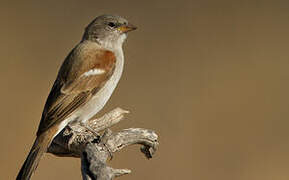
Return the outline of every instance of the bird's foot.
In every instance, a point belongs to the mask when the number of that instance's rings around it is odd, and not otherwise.
[[[101,137],[98,132],[97,132],[93,129],[87,125],[81,122],[80,121],[80,125],[86,129],[88,131],[92,133],[95,137],[94,141],[99,142],[100,142],[100,139]]]
[[[94,131],[92,128],[81,122],[80,121],[80,125],[90,132],[95,136],[95,138],[92,142],[92,143],[103,144],[104,148],[105,147],[109,154],[110,158],[111,161],[113,158],[112,150],[106,145],[107,138],[112,135],[112,131],[110,129],[106,129],[101,137],[98,132]]]

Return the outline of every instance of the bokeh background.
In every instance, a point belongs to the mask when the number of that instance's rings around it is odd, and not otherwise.
[[[251,0],[186,0],[106,1],[87,0],[15,1],[2,0],[0,8],[0,69],[1,93],[0,110],[1,117],[0,138],[1,143],[0,166],[0,179],[14,179],[25,158],[34,140],[44,103],[63,59],[80,39],[84,28],[93,18],[104,13],[118,14],[125,17],[140,28],[136,31],[131,33],[124,47],[126,60],[125,70],[120,84],[102,113],[119,106],[132,111],[128,118],[112,129],[116,130],[132,127],[141,127],[155,130],[159,135],[160,147],[153,159],[147,160],[139,151],[139,147],[132,146],[117,154],[110,163],[113,168],[131,168],[134,172],[119,179],[162,179],[173,180],[180,179],[217,180],[289,180],[289,70],[289,0],[265,0],[261,1]],[[33,179],[49,180],[54,179],[68,179],[77,180],[81,179],[79,159],[69,158],[60,158],[47,154],[40,163]]]

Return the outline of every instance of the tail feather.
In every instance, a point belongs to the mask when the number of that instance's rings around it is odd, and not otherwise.
[[[17,176],[16,180],[30,180],[30,178],[37,167],[41,158],[46,151],[51,142],[53,138],[53,135],[49,135],[49,133],[45,133],[45,132],[36,138],[36,139],[30,151],[28,156],[25,161],[23,165]]]

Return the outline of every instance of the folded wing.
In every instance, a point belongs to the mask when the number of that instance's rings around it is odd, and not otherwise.
[[[91,97],[101,89],[113,73],[115,68],[116,58],[114,54],[110,51],[101,49],[95,49],[89,50],[92,52],[86,52],[82,54],[78,49],[74,49],[66,59],[61,68],[59,72],[56,80],[46,102],[41,121],[38,130],[37,135],[38,135],[45,131],[53,125],[61,122],[91,99]]]

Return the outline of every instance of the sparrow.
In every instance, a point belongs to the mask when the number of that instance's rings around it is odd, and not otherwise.
[[[124,63],[124,58],[122,46],[127,37],[127,33],[137,28],[120,16],[112,15],[103,15],[95,18],[86,28],[81,40],[72,50],[65,59],[59,70],[57,77],[46,101],[37,133],[36,139],[22,167],[17,176],[16,180],[29,180],[36,169],[42,156],[46,152],[54,137],[66,126],[70,123],[84,123],[101,110],[110,98],[120,79],[122,74]]]

